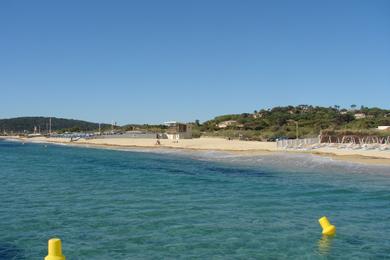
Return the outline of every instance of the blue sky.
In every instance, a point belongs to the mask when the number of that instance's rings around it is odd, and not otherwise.
[[[40,115],[82,119],[91,121],[127,123],[158,123],[169,120],[192,121],[196,119],[203,121],[222,114],[249,112],[278,105],[310,104],[328,106],[339,105],[348,107],[352,104],[390,108],[390,0],[287,1],[232,1],[226,0],[168,1],[100,1],[96,0],[72,1],[16,1],[6,0],[0,2],[0,118]]]

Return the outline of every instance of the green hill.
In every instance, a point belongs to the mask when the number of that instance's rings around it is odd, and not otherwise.
[[[204,135],[219,136],[235,138],[239,137],[252,140],[271,140],[282,137],[289,138],[296,138],[296,128],[298,123],[298,133],[299,137],[312,137],[317,136],[322,130],[333,131],[360,131],[374,129],[381,125],[390,125],[390,110],[375,108],[362,107],[358,110],[355,105],[351,105],[351,109],[342,109],[338,106],[330,107],[324,107],[305,105],[294,106],[276,107],[269,109],[263,109],[249,113],[227,115],[219,116],[202,124],[198,128]]]
[[[48,132],[50,117],[17,117],[19,118],[0,119],[0,129],[1,133],[7,132],[24,133],[22,132],[32,133],[35,127],[43,133]],[[99,126],[98,123],[94,123],[85,121],[70,119],[59,118],[51,117],[51,127],[52,131],[92,131],[98,129]],[[101,127],[106,128],[110,126],[107,124],[102,124]]]

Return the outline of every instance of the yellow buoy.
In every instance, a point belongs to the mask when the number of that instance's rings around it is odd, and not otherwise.
[[[57,238],[53,238],[48,241],[48,254],[45,258],[44,260],[65,260],[65,256],[62,255],[62,249],[61,240]]]
[[[336,228],[333,224],[332,226],[326,216],[324,216],[318,220],[322,228],[323,229],[322,234],[330,236],[334,235],[336,231]]]

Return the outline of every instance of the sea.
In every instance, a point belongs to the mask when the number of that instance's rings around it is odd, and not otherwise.
[[[390,166],[369,165],[339,161],[313,155],[301,154],[274,154],[253,156],[209,151],[188,151],[168,149],[108,149],[37,143],[26,143],[3,140],[0,144],[0,259],[43,259],[47,254],[47,240],[58,236],[62,241],[63,253],[68,260],[81,259],[235,259],[390,259]],[[337,229],[336,235],[331,237],[323,236],[318,220],[325,215]]]

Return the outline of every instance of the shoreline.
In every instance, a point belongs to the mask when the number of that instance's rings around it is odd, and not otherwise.
[[[155,145],[156,139],[115,138],[99,139],[82,139],[71,142],[69,138],[55,138],[37,137],[29,138],[14,136],[0,136],[0,139],[9,140],[14,140],[32,143],[45,143],[62,144],[76,146],[90,147],[111,149],[118,148],[131,148],[154,149],[170,149],[194,151],[210,151],[225,152],[233,154],[237,154],[246,156],[267,155],[275,153],[312,154],[313,155],[328,158],[335,160],[374,165],[390,165],[390,151],[382,151],[348,150],[332,148],[320,148],[309,150],[294,150],[278,149],[275,142],[240,141],[238,140],[228,140],[221,138],[211,138],[185,139],[179,140],[179,143],[173,143],[172,140],[164,139],[160,139],[161,145]]]

